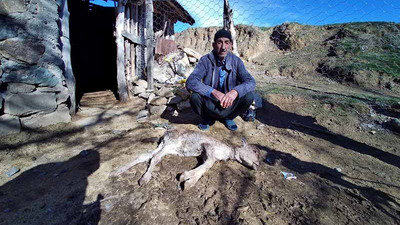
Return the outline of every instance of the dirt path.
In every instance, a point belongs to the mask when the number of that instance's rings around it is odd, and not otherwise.
[[[369,99],[360,91],[321,82],[319,86],[285,80],[275,81],[259,79],[258,89],[264,100],[263,108],[258,110],[256,122],[245,122],[238,117],[239,130],[231,133],[218,121],[207,133],[234,145],[240,145],[242,135],[262,150],[263,162],[258,171],[252,171],[235,162],[219,162],[201,178],[196,187],[182,192],[176,175],[196,166],[199,162],[194,158],[183,158],[168,155],[157,167],[153,178],[148,185],[140,188],[137,182],[146,169],[146,164],[140,164],[118,177],[108,177],[109,173],[128,162],[140,154],[156,147],[158,138],[166,131],[158,127],[167,123],[177,129],[197,130],[196,124],[199,119],[191,110],[182,111],[178,116],[164,115],[160,118],[155,117],[141,123],[136,122],[136,115],[146,105],[143,100],[136,98],[129,103],[121,104],[105,95],[87,97],[73,123],[45,128],[41,131],[27,131],[1,140],[0,151],[0,224],[230,224],[400,224],[400,139],[398,134],[387,128],[385,121],[397,112],[377,111],[370,102],[355,98],[359,96]],[[13,166],[22,170],[9,178],[4,174]],[[281,172],[292,172],[298,179],[285,180]]]

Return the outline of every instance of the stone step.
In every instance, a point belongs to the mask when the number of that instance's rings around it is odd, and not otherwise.
[[[103,91],[93,92],[88,93],[84,93],[80,101],[81,108],[82,106],[89,107],[95,107],[111,105],[117,104],[118,102],[114,94],[111,90],[107,90]]]

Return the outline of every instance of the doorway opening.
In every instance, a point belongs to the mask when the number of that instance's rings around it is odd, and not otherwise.
[[[73,0],[68,2],[68,6],[70,13],[70,33],[71,55],[71,60],[73,72],[76,80],[76,100],[78,105],[84,93],[111,90],[117,98],[117,79],[116,56],[116,44],[114,35],[115,15],[114,7],[105,7],[89,3],[89,0]]]

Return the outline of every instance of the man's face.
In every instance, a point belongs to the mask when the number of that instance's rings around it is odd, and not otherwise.
[[[216,54],[217,54],[220,59],[224,59],[224,57],[229,53],[227,52],[231,51],[232,44],[230,40],[230,39],[223,37],[219,38],[213,43],[213,49]]]

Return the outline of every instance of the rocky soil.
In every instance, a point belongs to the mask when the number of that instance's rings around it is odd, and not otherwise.
[[[126,103],[118,103],[110,92],[88,93],[82,98],[80,110],[71,123],[47,127],[40,130],[27,130],[22,133],[2,138],[0,144],[0,224],[220,224],[400,224],[400,134],[396,122],[400,115],[400,104],[397,92],[384,87],[374,86],[363,87],[354,83],[340,82],[328,76],[321,76],[314,70],[313,74],[301,74],[310,67],[293,71],[293,76],[281,69],[275,74],[272,64],[277,62],[271,56],[280,56],[282,60],[292,56],[296,50],[280,50],[271,38],[263,45],[269,52],[252,58],[250,53],[247,67],[257,80],[257,91],[263,99],[263,106],[257,110],[257,119],[253,122],[246,122],[237,117],[238,131],[230,132],[219,121],[206,132],[231,145],[240,145],[242,137],[246,137],[249,143],[257,145],[262,154],[262,164],[256,172],[232,161],[216,163],[199,181],[196,187],[183,191],[177,178],[180,173],[195,167],[200,163],[196,158],[183,158],[176,156],[166,156],[156,168],[153,179],[146,186],[140,187],[137,182],[146,169],[146,163],[139,164],[116,178],[108,175],[141,154],[155,148],[158,140],[164,133],[166,128],[197,130],[198,118],[189,107],[170,114],[167,110],[160,116],[153,115],[137,122],[138,113],[146,107],[146,100],[138,96]],[[12,176],[5,175],[13,166],[21,170]],[[292,173],[297,179],[285,179],[282,172]],[[263,37],[256,33],[252,38]]]

